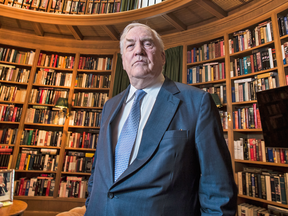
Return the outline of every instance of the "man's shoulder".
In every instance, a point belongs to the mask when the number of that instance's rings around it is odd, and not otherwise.
[[[190,86],[190,85],[178,82],[173,81],[181,93],[195,94],[199,94],[201,95],[205,94],[205,91],[202,90],[194,86]]]

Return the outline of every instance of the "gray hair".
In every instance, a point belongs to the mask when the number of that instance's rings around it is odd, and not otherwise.
[[[162,52],[164,52],[164,44],[162,40],[160,35],[153,29],[149,27],[150,26],[144,24],[138,23],[134,22],[136,23],[131,23],[125,27],[120,38],[120,50],[121,56],[123,53],[123,46],[124,40],[127,34],[132,28],[137,27],[143,27],[149,29],[152,33],[153,35],[157,40],[158,41]]]

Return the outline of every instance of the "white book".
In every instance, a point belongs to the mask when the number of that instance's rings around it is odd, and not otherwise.
[[[37,178],[31,178],[30,181],[30,183],[28,191],[28,196],[35,196],[35,190],[36,186]]]
[[[44,164],[43,171],[47,171],[48,162],[49,158],[49,154],[46,154],[44,160]]]
[[[147,7],[148,3],[148,0],[142,0],[142,7],[141,8]]]
[[[234,83],[235,91],[235,102],[239,102],[239,87],[238,89],[239,85],[238,83]]]
[[[273,58],[272,53],[272,49],[270,48],[268,48],[269,60],[270,64],[270,68],[274,68]]]
[[[267,30],[268,36],[267,34],[268,38],[267,36],[267,42],[273,41],[272,40],[271,27],[270,21],[267,25]]]

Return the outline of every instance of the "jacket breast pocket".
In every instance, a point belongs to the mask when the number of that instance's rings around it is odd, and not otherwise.
[[[186,130],[170,130],[166,131],[164,135],[162,140],[169,139],[175,139],[173,138],[179,139],[183,138],[184,139],[188,139],[188,132],[190,131]]]

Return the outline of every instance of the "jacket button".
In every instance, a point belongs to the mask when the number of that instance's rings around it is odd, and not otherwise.
[[[110,192],[108,194],[108,198],[113,199],[114,198],[114,194]]]

